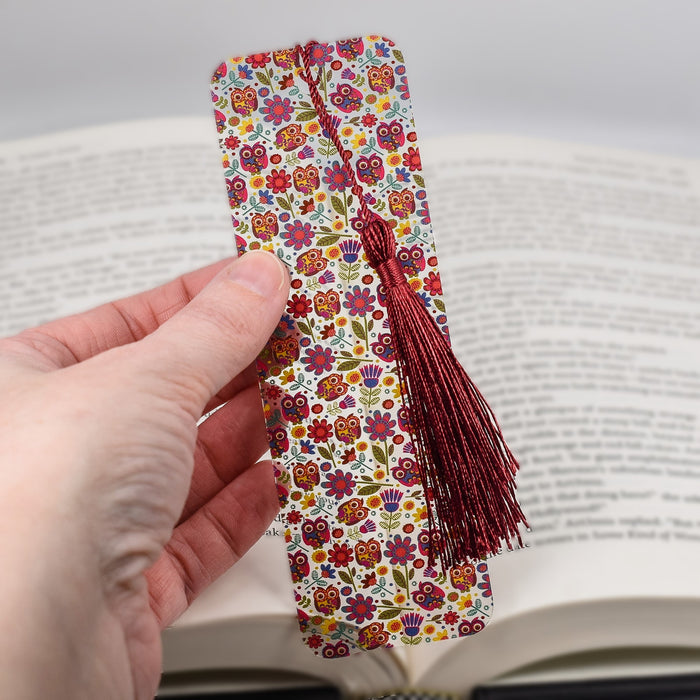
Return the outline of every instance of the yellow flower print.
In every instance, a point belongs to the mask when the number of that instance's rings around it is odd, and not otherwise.
[[[343,221],[341,220],[337,220],[333,222],[332,227],[334,230],[339,231],[344,229],[345,225]]]
[[[379,104],[378,107],[381,111],[385,111],[389,109],[391,107],[391,103],[389,100],[385,100]]]
[[[414,509],[416,505],[414,500],[410,499],[405,501],[404,500],[403,506],[404,510],[410,511]]]
[[[301,500],[301,509],[308,509],[314,506],[317,503],[313,494],[305,494]]]
[[[337,621],[333,618],[324,618],[320,626],[322,633],[328,635],[336,630],[337,626]]]
[[[402,625],[400,621],[395,619],[390,621],[387,625],[387,628],[390,632],[395,634],[401,631]]]
[[[465,595],[458,601],[457,605],[459,610],[464,610],[472,606],[472,595]]]
[[[400,155],[396,153],[391,153],[387,158],[387,164],[393,167],[397,166],[401,164],[402,160]]]
[[[252,132],[254,128],[252,119],[242,120],[238,127],[239,131],[242,136]]]
[[[346,137],[350,137],[353,133],[353,128],[350,126],[346,126],[341,129],[341,132],[342,136]]]
[[[325,201],[327,198],[327,196],[325,192],[320,191],[315,194],[315,197],[316,201],[321,202]]]
[[[446,630],[442,630],[442,631],[438,633],[435,637],[435,640],[438,641],[444,640],[449,638],[449,636]]]
[[[291,434],[295,439],[299,439],[303,438],[306,434],[306,428],[302,425],[296,425],[291,429]]]
[[[346,378],[347,382],[351,384],[355,384],[359,383],[362,379],[360,372],[356,370],[351,370],[348,374]],[[358,354],[357,350],[359,347],[359,354],[363,354],[364,350],[361,345],[356,345],[354,349],[356,355]]]
[[[332,246],[326,250],[326,257],[329,259],[336,259],[341,256],[341,252],[338,246]]]
[[[265,178],[259,175],[258,175],[251,178],[250,181],[251,188],[255,189],[259,189],[265,185]]]
[[[381,506],[382,502],[380,497],[375,495],[368,497],[367,503],[368,507],[373,508],[377,508]]]
[[[396,399],[400,399],[402,395],[402,391],[401,386],[398,384],[394,387],[393,392],[393,397]]]
[[[311,120],[305,125],[305,129],[306,133],[310,135],[314,135],[320,132],[321,128],[318,122]]]
[[[314,551],[311,557],[313,561],[317,563],[321,563],[325,561],[327,557],[326,552],[320,549]]]
[[[403,593],[399,593],[394,596],[394,602],[398,605],[403,605],[406,601],[406,597]]]
[[[295,379],[295,374],[293,370],[289,369],[283,372],[281,376],[281,384],[287,384]]]
[[[435,633],[436,629],[434,625],[433,624],[429,624],[424,627],[424,633],[428,635],[432,635]]]
[[[388,572],[388,568],[386,565],[382,565],[377,568],[377,574],[381,576],[385,576]]]
[[[382,381],[382,385],[389,387],[393,385],[395,380],[394,381],[394,377],[386,374]]]
[[[360,133],[355,136],[352,140],[352,145],[354,150],[359,149],[367,145],[366,134]]]
[[[380,481],[384,480],[386,477],[386,473],[385,471],[381,469],[377,469],[373,474],[374,479]]]
[[[428,512],[426,506],[422,506],[422,507],[416,510],[413,515],[413,518],[416,523],[419,523],[428,518]]]

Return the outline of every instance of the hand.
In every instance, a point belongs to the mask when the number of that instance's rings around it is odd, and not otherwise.
[[[280,319],[288,291],[288,277],[283,265],[272,254],[256,252],[193,272],[157,289],[0,340],[0,500],[3,528],[0,545],[3,574],[0,585],[0,698],[151,698],[157,689],[161,666],[160,630],[176,618],[209,582],[225,571],[261,536],[276,512],[277,504],[270,462],[256,463],[267,447],[256,375],[251,365]],[[202,413],[226,401],[226,405],[196,428]]]

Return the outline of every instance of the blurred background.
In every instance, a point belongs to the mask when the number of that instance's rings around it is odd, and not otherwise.
[[[313,38],[324,41],[377,32],[395,40],[405,52],[419,134],[423,137],[462,132],[502,132],[640,149],[675,155],[700,156],[700,4],[694,0],[502,0],[498,1],[396,0],[380,2],[240,0],[125,0],[109,3],[76,0],[2,0],[0,7],[0,140],[113,121],[163,116],[209,114],[208,80],[221,58],[284,47]]]

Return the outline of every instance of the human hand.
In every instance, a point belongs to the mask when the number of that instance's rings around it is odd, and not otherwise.
[[[160,630],[178,617],[209,582],[229,568],[262,534],[278,509],[270,462],[256,462],[267,448],[256,376],[251,364],[280,319],[288,291],[288,277],[283,265],[271,254],[255,252],[193,272],[157,289],[0,340],[0,501],[3,529],[0,545],[4,573],[0,585],[0,698],[152,698],[157,688],[161,666]],[[197,428],[196,423],[204,412],[225,401],[229,402]]]

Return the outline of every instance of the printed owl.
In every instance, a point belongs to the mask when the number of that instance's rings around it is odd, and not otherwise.
[[[399,460],[399,464],[391,469],[392,476],[404,486],[414,486],[421,483],[420,472],[418,466],[412,459],[406,457]]]
[[[356,166],[358,177],[362,182],[371,185],[375,185],[384,177],[385,171],[382,158],[375,154],[368,157],[362,156],[357,161]]]
[[[313,302],[315,313],[323,319],[330,319],[335,317],[340,311],[340,299],[339,295],[336,291],[332,290],[327,292],[317,292],[313,298]]]
[[[238,207],[246,201],[247,201],[248,195],[246,184],[243,178],[237,176],[233,178],[226,178],[226,183],[229,201],[230,206],[233,208]]]
[[[226,77],[227,73],[227,67],[225,62],[222,62],[217,68],[214,73],[212,79],[215,82],[219,82],[221,79]]]
[[[278,51],[273,51],[272,54],[273,62],[279,67],[286,69],[293,68],[296,64],[296,49],[285,49]]]
[[[337,42],[337,52],[340,57],[349,60],[354,60],[363,52],[364,48],[363,38],[352,38],[347,40]]]
[[[473,564],[467,563],[450,569],[450,580],[454,588],[461,591],[468,591],[472,586],[476,584],[476,570]]]
[[[351,498],[338,506],[338,520],[347,525],[354,525],[367,518],[369,511],[365,506],[361,498]]]
[[[269,211],[264,214],[260,213],[254,214],[251,220],[251,224],[254,235],[263,241],[267,242],[273,239],[279,231],[279,227],[277,215],[273,211]]]
[[[326,268],[328,263],[326,259],[323,255],[320,249],[313,248],[302,254],[297,259],[296,266],[296,270],[307,276],[311,276],[320,273]]]
[[[305,519],[302,525],[302,538],[304,543],[314,549],[320,548],[330,540],[330,531],[328,525],[323,515],[313,520],[309,519]]]
[[[389,639],[389,635],[385,629],[382,622],[376,621],[360,629],[358,636],[358,644],[365,649],[369,650],[377,648],[386,644]]]
[[[441,608],[444,603],[444,590],[432,582],[424,582],[419,584],[418,590],[412,594],[413,601],[420,607],[426,610],[430,611]]]
[[[281,427],[279,427],[268,431],[268,436],[270,451],[273,457],[279,457],[287,451],[289,447],[289,440],[286,431]]]
[[[357,562],[362,566],[370,568],[375,566],[381,559],[382,554],[380,542],[374,538],[367,541],[360,541],[356,544],[354,549]]]
[[[397,257],[405,274],[409,276],[417,275],[425,269],[426,263],[425,256],[423,250],[419,245],[415,244],[409,248],[404,247],[399,249],[397,253]]]
[[[300,549],[295,552],[288,552],[289,565],[293,582],[297,583],[300,582],[309,574],[310,568],[308,557]]]
[[[337,86],[337,91],[330,94],[330,100],[333,105],[342,111],[348,113],[360,110],[362,101],[362,93],[347,83],[342,83]]]
[[[317,387],[317,397],[330,401],[337,399],[348,391],[348,384],[342,381],[342,375],[338,373],[333,373],[319,380]]]
[[[345,444],[349,444],[357,440],[361,435],[361,426],[359,418],[353,414],[346,417],[340,416],[335,420],[334,425],[335,432],[338,439]]]
[[[321,614],[329,616],[333,615],[340,606],[340,596],[338,588],[330,584],[327,588],[317,588],[314,592],[313,596],[315,609]]]
[[[218,110],[214,110],[215,116],[215,120],[216,126],[218,133],[222,133],[226,127],[226,119],[224,114]]]
[[[388,201],[390,210],[393,215],[401,219],[408,218],[415,210],[415,198],[412,192],[408,189],[404,189],[400,191],[394,191],[389,194]]]
[[[268,343],[272,353],[272,357],[276,364],[283,366],[287,366],[299,358],[300,349],[298,341],[294,336],[279,337],[273,336]]]
[[[241,147],[240,152],[240,160],[241,168],[246,171],[255,174],[259,174],[268,164],[268,158],[265,146],[260,142],[255,142],[253,145],[247,144]]]
[[[383,64],[379,66],[371,66],[368,70],[367,75],[370,87],[374,91],[381,94],[386,94],[395,84],[395,78],[393,68],[388,64]]]
[[[281,400],[281,409],[284,419],[294,424],[298,424],[303,422],[308,417],[310,413],[308,401],[304,394],[300,392],[293,396],[287,393]]]
[[[319,484],[320,480],[320,474],[318,464],[312,461],[302,464],[296,464],[292,471],[292,477],[295,485],[304,491],[309,491]]]
[[[429,556],[429,552],[431,540],[431,535],[427,529],[423,529],[418,537],[418,548],[421,555],[425,556]],[[433,547],[435,552],[439,551],[440,545],[440,533],[436,531],[432,536]]]
[[[231,103],[232,107],[235,112],[244,116],[249,116],[257,109],[258,105],[257,93],[251,85],[244,88],[236,88],[231,91]]]
[[[376,130],[378,145],[384,149],[393,152],[397,151],[405,143],[405,137],[403,127],[399,121],[395,120],[390,123],[380,122]]]
[[[394,362],[395,352],[392,340],[392,336],[389,334],[379,334],[377,341],[371,344],[372,352],[381,359],[387,362]]]
[[[275,144],[285,151],[292,151],[302,146],[306,143],[307,137],[301,130],[301,126],[297,123],[293,123],[280,129],[275,136]]]
[[[320,182],[318,169],[313,165],[309,165],[305,167],[300,166],[296,167],[292,173],[292,177],[295,189],[302,194],[312,194],[319,186]]]

